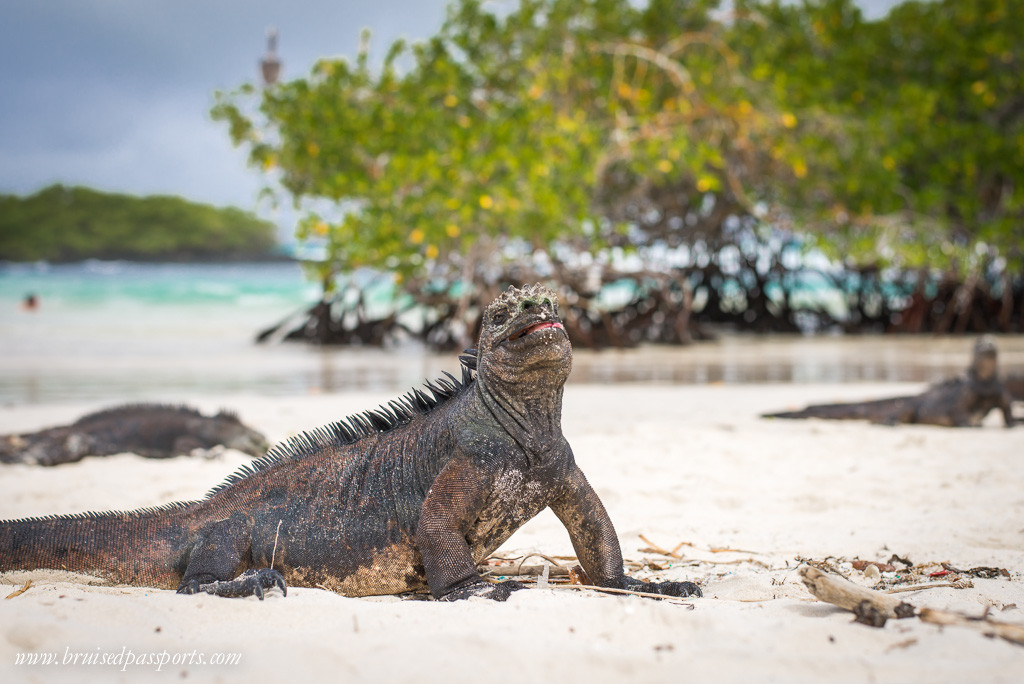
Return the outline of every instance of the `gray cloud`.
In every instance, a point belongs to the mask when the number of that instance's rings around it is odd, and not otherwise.
[[[399,37],[420,38],[435,32],[443,20],[445,0],[405,0],[398,2],[295,0],[289,2],[232,0],[169,2],[151,0],[48,0],[44,2],[0,3],[0,147],[0,191],[25,193],[56,181],[138,193],[170,193],[219,204],[254,205],[259,182],[257,174],[244,166],[244,156],[230,146],[225,129],[209,120],[213,92],[256,80],[267,27],[274,25],[280,30],[279,52],[285,64],[285,76],[303,75],[321,55],[354,54],[362,27],[371,27],[378,47]]]

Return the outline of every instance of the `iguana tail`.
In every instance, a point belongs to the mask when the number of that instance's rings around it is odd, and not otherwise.
[[[94,575],[112,583],[177,588],[181,578],[185,529],[183,517],[189,504],[173,504],[165,507],[127,512],[93,513],[0,521],[0,572],[16,570],[53,569]]]
[[[21,448],[21,441],[18,435],[0,435],[0,463],[13,463],[18,462],[18,458]]]
[[[800,419],[811,418],[842,420],[865,420],[882,423],[912,422],[914,411],[913,397],[898,397],[862,402],[811,405],[802,410],[764,414],[762,417],[771,418]]]
[[[0,435],[0,463],[20,463],[49,466],[79,460],[90,451],[89,438],[81,433],[76,433],[67,427],[57,427],[33,433]]]

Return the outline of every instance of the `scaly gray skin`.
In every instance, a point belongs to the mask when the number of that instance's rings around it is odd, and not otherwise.
[[[0,523],[0,570],[60,568],[97,575],[118,583],[177,588],[180,593],[207,592],[223,596],[259,594],[275,585],[322,586],[350,596],[403,593],[428,588],[437,599],[452,600],[476,596],[502,600],[522,585],[515,582],[487,583],[476,566],[535,514],[549,506],[565,525],[584,570],[596,585],[683,596],[701,593],[691,582],[645,583],[625,576],[617,536],[603,505],[577,465],[560,427],[563,386],[571,370],[571,349],[551,291],[535,286],[507,291],[486,308],[476,356],[463,357],[463,377],[429,384],[430,394],[417,390],[386,407],[295,437],[197,501],[132,512],[53,517]]]
[[[53,427],[32,433],[0,435],[0,463],[23,463],[50,466],[77,461],[87,456],[99,456],[130,452],[149,458],[164,458],[187,454],[196,448],[208,449],[220,445],[256,456],[264,455],[269,445],[263,435],[241,423],[236,415],[223,411],[213,416],[205,416],[192,407],[153,404],[137,404],[115,407],[87,415],[70,425]]]
[[[1013,400],[1018,401],[1024,401],[1024,374],[1018,374],[1009,375],[1003,379],[1003,382],[1010,394]]]
[[[994,342],[983,336],[975,345],[972,362],[966,374],[932,386],[919,395],[850,403],[812,405],[799,411],[764,414],[763,417],[780,418],[812,418],[868,420],[875,423],[891,425],[902,423],[926,424],[950,427],[978,427],[991,410],[998,409],[1002,412],[1006,427],[1013,427],[1015,422],[1012,412],[1012,397],[1006,386],[999,380],[997,366],[997,352]]]

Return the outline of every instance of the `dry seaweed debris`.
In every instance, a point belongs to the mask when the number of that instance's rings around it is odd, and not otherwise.
[[[881,572],[896,572],[896,567],[890,563],[883,563],[875,561],[855,560],[851,564],[854,569],[862,571],[869,566],[873,566]]]
[[[694,546],[686,542],[682,542],[678,544],[670,551],[662,547],[651,541],[641,533],[639,538],[649,546],[638,549],[639,553],[649,553],[668,557],[679,560],[684,557],[678,551],[684,546]]]
[[[477,567],[484,577],[513,578],[525,582],[532,582],[546,573],[547,577],[557,581],[569,581],[571,564],[577,562],[577,558],[570,556],[547,556],[536,552],[522,556],[508,557],[491,556]],[[538,558],[546,562],[540,564],[526,564],[526,560]]]
[[[639,538],[649,546],[637,550],[642,553],[650,553],[667,556],[676,559],[683,559],[680,549],[684,547],[689,547],[696,550],[700,550],[698,546],[690,542],[683,541],[679,543],[670,551],[653,542],[643,534],[638,534]],[[759,555],[758,552],[741,549],[735,549],[727,547],[712,547],[704,550],[711,553],[741,553]]]
[[[677,561],[684,561],[690,566],[705,565],[737,565],[747,563],[768,569],[772,569],[770,564],[751,556],[762,555],[757,552],[748,550],[725,547],[712,547],[703,549],[692,543],[685,541],[678,543],[671,551],[653,542],[641,533],[638,537],[648,545],[637,549],[639,553],[659,555]],[[697,551],[714,554],[748,554],[748,557],[724,559],[725,560],[711,559],[686,558],[680,551],[684,547],[689,547]],[[660,566],[649,560],[645,560],[640,567],[630,566],[637,569],[664,570],[667,566]],[[628,567],[631,562],[627,562]]]
[[[984,566],[960,569],[947,562],[929,562],[917,564],[893,553],[887,561],[837,558],[831,557],[821,560],[797,557],[796,561],[851,580],[851,570],[857,571],[875,582],[873,589],[894,593],[944,587],[964,589],[973,587],[972,578],[992,579],[997,578],[1012,579],[1009,571],[1004,568]]]
[[[576,557],[562,556],[548,556],[541,554],[529,554],[524,556],[512,557],[490,557],[477,567],[485,578],[500,579],[513,579],[525,583],[535,583],[539,577],[546,577],[552,584],[566,584],[591,585],[592,583]],[[670,567],[647,560],[625,560],[623,565],[631,570],[663,571]],[[541,564],[525,564],[530,558],[539,558],[547,562]]]
[[[634,596],[659,600],[684,605],[690,610],[694,607],[689,597],[678,597],[627,589],[620,589],[595,586],[576,558],[572,556],[547,556],[536,552],[522,556],[508,557],[491,556],[478,566],[482,575],[491,581],[499,581],[505,579],[512,579],[529,584],[534,584],[539,588],[591,590],[602,593]],[[634,570],[664,570],[668,567],[646,560],[625,560],[624,565]],[[542,564],[525,564],[531,558],[540,558],[546,562]]]
[[[1010,572],[1006,569],[987,566],[980,566],[964,570],[956,568],[950,564],[945,562],[941,564],[946,572],[953,573],[959,575],[966,575],[978,578],[987,579],[992,579],[1000,577],[1010,579]],[[934,573],[933,576],[939,576],[939,573]]]
[[[981,617],[974,617],[955,612],[926,608],[919,610],[910,604],[883,593],[859,586],[842,577],[808,565],[802,565],[797,571],[810,592],[817,598],[854,613],[855,621],[875,627],[882,627],[891,618],[903,619],[916,616],[924,622],[944,626],[954,626],[974,629],[990,637],[998,637],[1018,645],[1024,645],[1024,625],[1020,625],[993,620],[988,617],[988,608]]]
[[[800,556],[795,557],[796,562],[802,566],[804,565],[818,569],[824,572],[835,574],[845,578],[847,577],[847,573],[841,569],[839,564],[844,560],[833,557],[828,557],[820,560],[807,558]]]

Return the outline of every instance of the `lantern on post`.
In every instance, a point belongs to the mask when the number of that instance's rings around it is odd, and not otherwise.
[[[260,62],[262,76],[264,85],[269,86],[277,82],[280,74],[281,67],[281,63],[276,53],[278,33],[276,28],[272,27],[267,32],[267,51]]]

